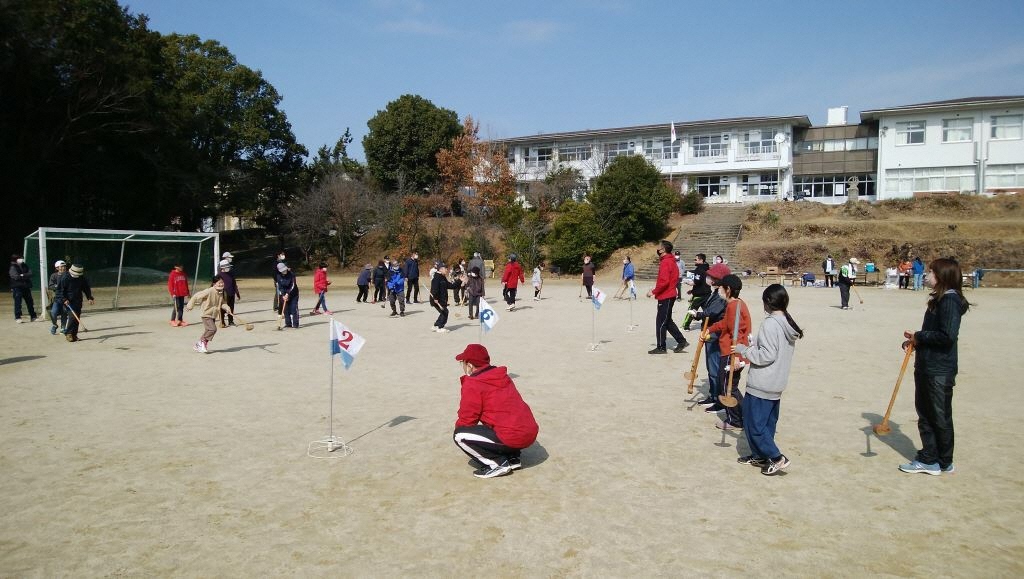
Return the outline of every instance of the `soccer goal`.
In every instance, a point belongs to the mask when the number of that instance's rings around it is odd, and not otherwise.
[[[183,265],[193,292],[205,288],[218,270],[220,250],[218,233],[170,232],[57,228],[42,227],[24,238],[24,256],[26,263],[37,265],[40,296],[47,296],[47,283],[57,260],[64,260],[69,266],[79,262],[84,268],[98,306],[116,309],[121,308],[167,305],[171,303],[167,288],[167,279],[175,264]]]

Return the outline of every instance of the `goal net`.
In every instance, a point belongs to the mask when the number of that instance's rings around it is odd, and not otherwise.
[[[70,266],[75,263],[83,265],[98,307],[111,309],[166,305],[172,304],[166,284],[169,274],[175,265],[183,265],[193,292],[207,287],[212,276],[218,272],[219,252],[219,233],[203,233],[52,228],[43,227],[24,238],[24,259],[35,269],[40,295],[47,296],[47,285],[56,261],[63,260]]]

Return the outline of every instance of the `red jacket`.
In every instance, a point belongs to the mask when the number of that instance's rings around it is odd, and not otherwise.
[[[656,300],[673,299],[677,297],[677,285],[679,278],[679,270],[674,257],[671,253],[666,253],[661,256],[659,266],[659,270],[655,286],[651,291]]]
[[[738,335],[738,343],[749,346],[749,337],[752,329],[750,314],[745,302],[739,299],[732,299],[727,303],[725,311],[721,320],[709,326],[706,330],[711,333],[717,333],[720,349],[723,356],[727,354],[732,347],[732,337],[737,307],[740,308],[740,319]]]
[[[536,439],[539,429],[531,410],[522,398],[513,381],[508,375],[506,367],[495,367],[491,366],[475,373],[461,378],[461,397],[457,420],[455,426],[473,426],[481,423],[492,428],[505,446],[519,449],[529,447]]]
[[[169,275],[168,282],[168,290],[171,296],[176,297],[185,297],[190,295],[187,275],[183,272],[172,270]]]
[[[516,288],[520,282],[525,283],[525,277],[521,266],[518,261],[512,261],[507,264],[504,269],[501,282],[509,288]]]
[[[314,292],[318,294],[322,292],[327,291],[328,287],[327,272],[322,268],[317,268],[314,274]]]

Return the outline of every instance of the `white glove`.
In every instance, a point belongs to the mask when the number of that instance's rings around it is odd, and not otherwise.
[[[695,316],[697,312],[695,311],[697,310],[689,309],[691,310],[687,310],[687,314],[691,316]]]

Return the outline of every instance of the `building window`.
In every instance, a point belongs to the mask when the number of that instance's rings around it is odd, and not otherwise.
[[[850,179],[856,176],[858,180],[859,195],[872,196],[876,194],[874,174],[858,174],[854,175],[828,175],[794,176],[794,190],[795,194],[811,197],[846,197]]]
[[[778,172],[772,172],[770,173],[762,173],[754,175],[742,175],[741,180],[742,191],[745,195],[752,196],[756,195],[763,196],[770,196],[778,194]]]
[[[535,167],[547,165],[553,158],[553,147],[538,147],[536,148],[531,148],[527,160],[527,165],[530,166]]]
[[[508,147],[506,150],[506,159],[510,166],[515,164],[515,147]]]
[[[740,138],[742,153],[747,155],[768,154],[776,153],[777,145],[774,140],[776,133],[776,129],[763,129],[759,130],[752,130],[741,133]]]
[[[899,169],[891,169],[886,171],[886,191],[893,193],[912,194],[916,192],[923,192],[974,191],[976,175],[974,166],[956,166],[954,167],[942,167]]]
[[[968,142],[973,140],[973,118],[957,118],[955,119],[943,119],[943,135],[942,142],[946,143],[955,142]]]
[[[877,150],[878,146],[878,141],[877,137],[870,137],[866,138],[840,139],[818,140],[810,140],[797,142],[794,146],[794,154],[798,154],[829,151],[827,152],[842,151],[873,150]]]
[[[613,160],[616,156],[631,156],[635,153],[633,143],[624,141],[620,142],[608,143],[604,143],[604,151],[606,159],[609,161]]]
[[[727,156],[728,141],[720,135],[696,135],[691,137],[691,156],[698,158],[715,157]]]
[[[728,194],[728,183],[722,176],[699,176],[689,178],[696,181],[696,189],[702,197],[710,197]]]
[[[1020,188],[1024,187],[1024,165],[1020,164],[1014,165],[991,165],[986,169],[985,180],[985,190],[1005,188]]]
[[[670,137],[666,137],[661,139],[648,139],[644,141],[644,155],[651,160],[669,160],[678,158],[680,148],[679,139],[673,144]]]
[[[585,161],[591,159],[592,150],[590,145],[568,145],[559,147],[558,152],[559,160],[564,162],[573,161]]]
[[[1022,122],[1024,122],[1024,115],[997,115],[992,117],[991,126],[991,138],[996,139],[1022,139]]]
[[[896,122],[896,145],[902,145],[923,144],[925,141],[925,121],[910,121],[906,122]]]

